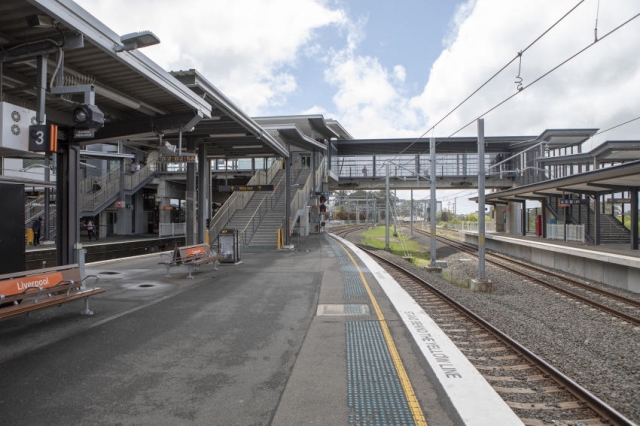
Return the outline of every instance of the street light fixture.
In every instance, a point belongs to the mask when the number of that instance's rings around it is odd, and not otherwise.
[[[122,42],[122,46],[115,46],[115,52],[130,51],[149,46],[155,45],[160,43],[160,39],[154,34],[150,31],[142,31],[140,32],[135,32],[124,35],[120,37],[120,41]]]

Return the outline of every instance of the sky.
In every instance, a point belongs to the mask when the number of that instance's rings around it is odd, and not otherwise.
[[[403,0],[389,1],[363,0],[75,0],[80,5],[119,34],[149,30],[160,38],[161,44],[140,51],[167,70],[196,69],[250,116],[317,114],[339,121],[354,138],[416,138],[422,136],[475,136],[475,119],[484,117],[486,136],[527,135],[536,136],[550,128],[597,128],[603,131],[640,116],[640,0]],[[593,137],[582,149],[586,152],[606,140],[640,139],[640,119]],[[437,192],[445,206],[456,201],[459,214],[477,210],[477,206],[467,200],[474,191]],[[459,108],[450,112],[491,78],[486,85]],[[426,198],[428,191],[415,191],[414,199]],[[511,99],[495,109],[487,112],[512,95]]]

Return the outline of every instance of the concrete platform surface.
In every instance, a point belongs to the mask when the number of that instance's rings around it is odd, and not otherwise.
[[[406,325],[406,309],[392,305],[387,285],[381,287],[376,276],[381,275],[356,257],[357,269],[327,235],[312,235],[290,250],[255,250],[242,253],[242,264],[221,266],[218,270],[206,264],[188,280],[186,267],[173,268],[170,279],[157,254],[87,265],[86,273],[99,275],[98,285],[108,291],[91,299],[92,317],[80,316],[82,302],[68,304],[0,322],[0,411],[3,425],[66,425],[81,424],[110,425],[332,425],[369,424],[366,410],[391,396],[394,415],[408,416],[402,401],[411,399],[400,388],[390,391],[376,388],[381,381],[397,377],[392,368],[379,377],[380,368],[369,368],[361,358],[369,356],[377,337],[367,337],[370,329],[387,328],[427,424],[444,426],[461,423],[461,418],[438,383],[417,339],[420,335]],[[414,415],[405,423],[387,417],[380,424],[422,424]],[[362,293],[362,280],[367,281],[370,292]],[[381,322],[376,305],[384,317]]]

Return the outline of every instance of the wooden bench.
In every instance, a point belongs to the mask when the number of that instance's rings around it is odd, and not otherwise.
[[[17,272],[16,273],[0,275],[0,319],[5,319],[53,306],[59,306],[72,300],[85,299],[85,306],[81,313],[87,315],[94,315],[89,308],[88,297],[105,292],[103,288],[87,288],[85,282],[90,278],[95,278],[94,285],[98,282],[98,276],[92,275],[82,278],[78,264],[72,264],[59,267]]]
[[[158,263],[164,265],[167,269],[166,277],[171,277],[170,268],[175,266],[184,265],[188,267],[189,273],[187,278],[193,279],[192,270],[198,270],[199,266],[208,263],[214,263],[214,269],[217,270],[219,266],[219,261],[222,257],[217,254],[208,244],[198,244],[189,246],[177,247],[170,253],[160,253],[161,261]]]

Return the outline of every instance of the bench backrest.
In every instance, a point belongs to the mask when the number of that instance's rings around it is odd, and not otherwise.
[[[196,244],[198,245],[185,246],[177,248],[179,252],[180,260],[184,262],[191,259],[195,259],[203,257],[208,256],[210,252],[210,246],[207,244]]]
[[[7,296],[19,294],[30,288],[46,288],[55,286],[63,281],[68,281],[72,280],[78,283],[82,281],[80,270],[77,264],[72,265],[66,265],[62,267],[48,268],[29,271],[23,271],[10,274],[0,275],[0,295]]]

